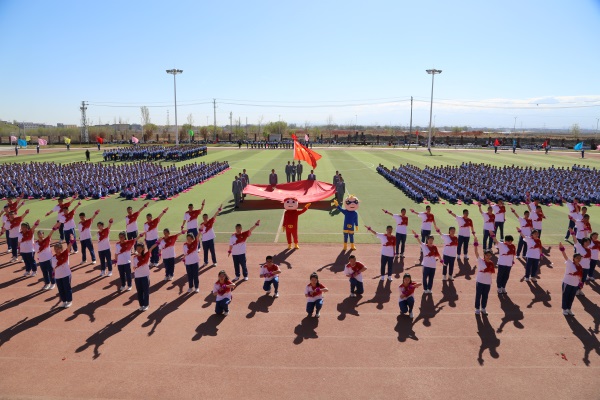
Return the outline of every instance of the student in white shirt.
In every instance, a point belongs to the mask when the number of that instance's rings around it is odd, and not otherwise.
[[[412,213],[417,215],[421,218],[422,222],[421,227],[421,242],[424,243],[427,241],[427,237],[431,236],[432,226],[437,230],[438,228],[436,224],[434,215],[431,212],[431,207],[427,204],[425,212],[417,212],[411,208],[410,210]]]
[[[175,244],[177,240],[180,235],[185,233],[184,229],[178,234],[171,235],[169,229],[165,228],[163,231],[163,237],[159,239],[158,243],[158,247],[161,251],[161,255],[165,271],[165,281],[170,281],[174,279],[175,260],[176,260]]]
[[[595,267],[599,264],[600,246],[600,242],[598,236],[598,232],[593,232],[590,236],[591,245],[590,243],[591,255],[590,268],[587,279],[589,281],[595,281],[594,272],[595,274]]]
[[[516,253],[516,249],[514,244],[512,235],[507,235],[504,241],[498,241],[495,234],[492,235],[495,245],[498,250],[498,259],[497,266],[498,270],[497,279],[497,288],[499,294],[507,294],[506,287],[514,260]]]
[[[141,212],[147,207],[148,207],[148,203],[145,203],[138,211],[134,213],[131,206],[127,207],[127,215],[125,218],[127,240],[136,239],[138,236],[138,229],[137,220]]]
[[[59,293],[60,300],[63,302],[62,307],[65,308],[69,308],[72,304],[71,271],[69,264],[69,257],[72,245],[77,242],[73,237],[70,242],[67,243],[66,249],[63,250],[63,246],[59,243],[54,245],[54,254],[51,260],[57,288]]]
[[[97,223],[98,235],[98,256],[100,260],[101,272],[100,276],[104,276],[106,269],[108,269],[107,276],[112,276],[112,256],[111,254],[109,237],[111,228],[113,223],[113,219],[111,218],[107,227],[104,227],[104,223],[100,221]]]
[[[460,257],[462,251],[464,255],[464,260],[468,260],[468,247],[471,234],[475,234],[473,225],[473,221],[469,217],[469,213],[468,209],[463,209],[463,216],[458,216],[449,209],[447,209],[448,213],[452,215],[456,220],[458,224],[458,238],[457,253],[457,257]]]
[[[92,264],[96,264],[96,257],[93,246],[90,229],[94,219],[99,214],[100,210],[96,210],[91,218],[86,219],[86,214],[83,212],[79,213],[79,218],[80,220],[78,224],[79,238],[81,247],[82,263],[87,263],[86,249],[89,251],[92,262]]]
[[[279,265],[273,263],[273,258],[270,254],[266,258],[265,263],[260,266],[260,277],[264,278],[263,289],[266,293],[266,295],[270,295],[271,290],[271,286],[273,286],[275,298],[279,297],[279,276],[281,272]]]
[[[382,210],[385,214],[392,215],[392,216],[396,222],[395,237],[396,235],[395,255],[399,255],[402,259],[404,256],[405,246],[407,235],[408,217],[406,215],[406,209],[402,208],[399,214],[393,214],[386,210]]]
[[[481,214],[484,222],[483,231],[483,250],[491,250],[492,246],[492,239],[489,233],[495,231],[495,215],[492,206],[488,206],[486,214],[482,212],[481,203],[479,203],[478,207]]]
[[[194,235],[194,239],[198,237],[198,219],[204,208],[205,202],[203,199],[200,210],[193,210],[193,204],[188,204],[188,210],[184,214],[184,218],[181,227],[181,231],[186,227],[187,229],[187,233],[191,233]],[[198,246],[198,251],[200,248]],[[200,246],[200,243],[197,244]]]
[[[127,233],[123,231],[119,233],[119,241],[115,245],[115,252],[116,262],[119,272],[121,284],[120,291],[126,290],[131,291],[132,287],[131,258],[131,250],[136,242],[136,238],[132,239],[126,240]]]
[[[578,198],[574,198],[572,203],[567,203],[562,197],[561,199],[563,203],[565,203],[567,207],[569,212],[568,216],[569,218],[569,222],[567,232],[564,240],[568,240],[570,235],[570,230],[575,228],[575,223],[574,218],[578,215],[579,215],[580,208],[579,204],[579,200]]]
[[[188,293],[194,292],[199,293],[199,266],[198,243],[199,239],[192,233],[187,233],[186,238],[186,242],[183,246],[184,263],[185,263],[188,280]]]
[[[441,256],[437,248],[434,244],[434,236],[428,236],[425,243],[420,242],[419,237],[413,229],[412,233],[421,246],[422,258],[421,264],[423,268],[423,285],[424,289],[423,294],[432,294],[432,287],[436,269],[436,261],[441,258]]]
[[[150,266],[158,267],[159,259],[159,251],[157,246],[153,246],[158,242],[158,225],[161,219],[165,214],[168,210],[168,208],[165,208],[158,217],[153,219],[151,213],[146,214],[146,222],[144,225],[144,232],[139,236],[145,236],[146,246],[148,249],[153,248],[151,255],[150,260]]]
[[[403,277],[403,281],[399,288],[399,305],[402,316],[408,312],[411,319],[414,317],[412,312],[414,304],[414,290],[422,285],[419,283],[413,282],[410,274],[406,273]]]
[[[580,262],[582,269],[582,275],[581,280],[583,283],[582,287],[578,290],[577,295],[584,296],[583,289],[587,280],[589,274],[591,262],[592,251],[590,247],[591,242],[589,238],[583,238],[580,242],[576,242],[574,248],[575,253],[580,254],[581,258]]]
[[[575,253],[571,261],[566,254],[564,246],[560,242],[559,247],[566,264],[565,271],[562,283],[562,309],[563,315],[567,315],[574,316],[574,314],[571,310],[577,291],[583,286],[582,277],[582,267],[580,263],[582,255]]]
[[[312,315],[316,307],[316,312],[315,317],[318,318],[320,317],[320,311],[323,305],[323,293],[328,292],[328,289],[324,285],[319,282],[319,278],[317,273],[313,272],[310,276],[310,282],[305,288],[305,296],[307,300],[306,310],[308,317],[312,317]]]
[[[478,245],[476,236],[474,236],[474,249],[477,260],[476,292],[475,303],[475,314],[477,315],[481,313],[487,315],[486,309],[487,305],[488,297],[492,282],[492,276],[495,272],[495,266],[492,260],[493,254],[491,250],[486,250],[481,258],[478,249]]]
[[[523,234],[519,238],[516,254],[518,258],[526,256],[527,250],[527,244],[524,239],[524,237],[530,236],[533,230],[533,221],[529,218],[530,214],[529,211],[525,211],[522,218],[517,214],[514,208],[511,208],[511,212],[515,215],[519,222],[519,228]]]
[[[202,214],[203,221],[199,227],[199,232],[201,236],[203,251],[204,258],[204,262],[203,266],[208,266],[208,256],[210,251],[212,260],[213,266],[217,266],[217,262],[215,250],[214,240],[216,236],[214,230],[214,225],[216,218],[222,210],[222,203],[216,212],[213,217],[209,219],[207,214]]]
[[[25,265],[25,271],[24,276],[36,276],[37,272],[37,265],[35,261],[34,242],[34,237],[35,231],[40,222],[38,219],[34,224],[33,228],[30,227],[29,223],[21,223],[21,230],[18,236],[19,250]]]
[[[525,272],[525,281],[527,282],[531,281],[536,282],[537,280],[537,275],[539,264],[542,254],[543,246],[536,230],[532,230],[531,236],[525,236],[522,230],[518,229],[519,233],[523,239],[527,244],[527,248]]]
[[[218,275],[218,279],[215,283],[213,287],[212,294],[216,296],[215,307],[215,314],[225,316],[229,315],[229,305],[232,300],[232,292],[237,286],[231,282],[227,274],[224,270],[221,270]]]
[[[504,225],[505,221],[506,209],[503,200],[498,200],[497,204],[492,205],[492,208],[495,215],[495,225],[494,234],[497,234],[498,230],[500,230],[500,236],[501,240],[504,240]]]
[[[458,239],[455,235],[456,229],[455,227],[449,227],[449,234],[442,234],[440,230],[437,231],[444,243],[443,256],[443,276],[442,280],[447,280],[454,281],[453,273],[455,262],[457,257]]]
[[[58,220],[64,225],[63,230],[66,243],[70,243],[72,238],[76,239],[74,216],[77,209],[81,204],[79,201],[74,208],[70,212],[67,207],[63,207],[59,214]],[[77,242],[75,241],[72,245],[72,249],[75,254],[78,252]]]
[[[364,292],[363,278],[362,273],[367,270],[363,263],[356,261],[356,255],[350,255],[348,261],[344,269],[344,274],[349,278],[350,284],[350,297],[355,297],[358,295],[362,295]]]
[[[244,278],[244,282],[248,280],[248,272],[246,264],[246,241],[254,229],[259,226],[261,220],[258,220],[251,228],[246,231],[242,231],[242,224],[236,224],[235,228],[236,232],[230,237],[228,255],[233,255],[234,268],[236,276],[233,280],[233,283],[240,279],[240,267]]]
[[[148,310],[149,306],[150,282],[150,258],[153,250],[157,247],[156,241],[146,252],[144,249],[144,243],[136,243],[136,253],[133,257],[132,263],[136,289],[137,291],[139,306],[140,304],[139,311],[144,311]]]
[[[389,281],[393,280],[392,274],[393,270],[394,249],[396,244],[396,239],[394,235],[392,235],[393,230],[393,226],[386,226],[386,233],[379,233],[375,231],[368,226],[365,226],[366,229],[377,237],[381,242],[381,267],[380,271],[381,273],[380,280],[384,280],[386,275],[386,264],[387,266],[387,277]]]
[[[51,261],[52,257],[52,251],[50,246],[50,242],[54,232],[58,230],[61,224],[57,223],[52,229],[46,238],[42,230],[38,230],[37,233],[38,240],[34,244],[37,255],[40,268],[42,272],[45,285],[42,290],[47,290],[54,289],[55,285],[55,280]]]

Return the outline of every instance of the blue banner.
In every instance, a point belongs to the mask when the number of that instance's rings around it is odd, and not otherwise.
[[[574,150],[582,150],[583,148],[583,142],[579,142],[581,143],[577,143],[574,147]]]
[[[23,139],[18,139],[18,145],[22,147],[27,147],[27,141]]]

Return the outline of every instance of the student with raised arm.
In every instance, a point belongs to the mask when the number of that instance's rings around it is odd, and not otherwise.
[[[492,246],[492,240],[489,234],[490,232],[495,230],[495,216],[492,206],[487,206],[487,212],[484,213],[482,210],[481,203],[478,203],[478,208],[482,216],[484,222],[483,229],[483,251],[491,250]]]
[[[488,199],[488,203],[492,206],[493,211],[495,215],[495,223],[494,234],[498,235],[497,234],[498,230],[500,230],[500,236],[501,240],[504,240],[504,227],[506,212],[506,208],[504,204],[503,200],[498,200],[496,204],[491,203]]]
[[[308,317],[312,317],[312,315],[316,307],[316,312],[315,317],[318,318],[320,317],[320,311],[323,305],[323,293],[328,292],[328,288],[319,282],[319,278],[317,273],[313,272],[310,276],[310,280],[309,284],[305,287],[305,296],[307,300],[306,311]]]
[[[468,260],[468,247],[470,239],[471,234],[476,234],[473,225],[473,221],[469,217],[469,213],[468,209],[463,209],[463,216],[458,216],[449,209],[447,209],[448,213],[453,216],[456,220],[458,224],[458,236],[457,253],[457,257],[460,257],[462,251],[464,255],[464,260]]]
[[[473,245],[477,261],[476,292],[475,301],[475,314],[477,315],[482,314],[487,315],[487,310],[486,310],[489,292],[492,284],[492,276],[495,272],[495,266],[492,260],[493,254],[491,250],[485,250],[483,257],[481,257],[478,248],[478,244],[476,236],[474,234],[474,241]]]
[[[394,250],[396,243],[396,239],[394,235],[391,234],[393,230],[392,226],[386,226],[386,233],[379,233],[375,231],[369,226],[365,226],[366,229],[377,237],[381,242],[381,270],[380,268],[381,275],[380,280],[384,281],[386,274],[386,264],[387,266],[387,277],[389,281],[393,281],[392,273],[393,268]]]
[[[442,280],[444,281],[448,280],[452,281],[454,280],[453,273],[455,263],[457,256],[458,239],[455,235],[456,229],[455,227],[450,227],[448,233],[449,234],[442,234],[438,228],[437,232],[440,236],[444,244],[443,255],[443,275]]]
[[[364,293],[363,277],[362,273],[367,270],[363,263],[356,261],[356,255],[350,255],[344,269],[344,274],[349,278],[350,284],[350,297],[355,297]]]
[[[562,283],[562,312],[566,317],[567,315],[574,316],[574,314],[571,310],[577,292],[583,285],[582,279],[583,273],[581,263],[582,254],[574,253],[572,260],[569,259],[561,242],[559,245],[559,249],[561,252],[565,261],[565,271]]]
[[[231,282],[227,274],[223,269],[218,274],[218,279],[213,287],[212,294],[216,296],[215,307],[215,314],[225,316],[229,315],[229,305],[232,300],[232,291],[236,288],[235,284]]]
[[[521,237],[526,242],[527,246],[526,260],[525,273],[525,281],[527,282],[531,281],[536,282],[540,259],[542,255],[542,251],[543,247],[537,231],[535,230],[532,231],[531,236],[526,236],[521,229],[517,228],[518,231]]]
[[[69,207],[78,197],[78,193],[75,193],[69,202],[64,203],[64,198],[59,196],[58,200],[58,204],[51,210],[45,214],[46,217],[50,216],[53,212],[55,212],[59,215],[61,211],[64,206]],[[60,241],[64,240],[64,224],[60,223],[59,227]]]
[[[423,294],[432,294],[432,287],[436,269],[436,261],[441,258],[440,254],[437,248],[434,244],[434,237],[429,235],[426,239],[426,243],[422,243],[419,239],[419,235],[413,230],[412,231],[413,235],[420,245],[423,257],[421,263],[423,270],[423,284],[424,290]]]
[[[592,228],[590,222],[590,217],[587,213],[587,208],[582,206],[582,214],[577,213],[574,217],[568,216],[573,221],[575,225],[575,229],[570,229],[569,232],[573,237],[575,242],[581,242],[585,238],[589,236],[592,232]]]
[[[194,236],[193,233],[186,233],[186,241],[183,245],[184,262],[188,279],[188,293],[194,292],[199,293],[199,265],[198,244],[199,238]],[[182,229],[182,234],[185,233]]]
[[[187,233],[191,233],[194,235],[194,239],[198,237],[198,218],[202,212],[205,204],[205,200],[203,200],[201,206],[200,210],[193,210],[193,204],[188,204],[188,210],[184,214],[184,218],[181,227],[182,231],[186,226]],[[198,243],[198,251],[200,248],[200,243]]]
[[[158,247],[153,245],[158,242],[158,231],[157,227],[161,219],[165,214],[168,210],[168,206],[167,208],[163,209],[157,218],[152,219],[152,214],[148,213],[146,216],[146,222],[144,225],[144,232],[141,236],[145,236],[146,245],[148,249],[152,248],[150,260],[150,266],[158,267],[159,259],[159,254]]]
[[[564,198],[563,199],[561,195],[561,201],[566,204],[569,212],[568,216],[569,220],[568,228],[566,233],[565,240],[569,239],[571,228],[576,230],[575,225],[575,219],[580,213],[579,199],[575,197],[571,203],[566,202]]]
[[[408,216],[406,216],[406,209],[402,208],[399,214],[393,214],[386,210],[381,209],[384,213],[392,216],[396,222],[395,234],[396,240],[395,251],[395,255],[404,258],[405,246],[407,235],[408,220]]]
[[[176,256],[175,248],[175,244],[177,240],[180,235],[186,232],[183,228],[181,232],[173,235],[170,234],[170,230],[166,227],[163,231],[163,237],[158,240],[158,247],[161,251],[161,254],[165,271],[165,276],[164,280],[167,281],[173,280]]]
[[[55,285],[55,280],[51,261],[52,257],[52,251],[50,247],[50,242],[54,232],[58,230],[60,226],[60,223],[56,223],[46,238],[42,230],[38,230],[37,233],[38,240],[35,241],[34,249],[37,254],[39,264],[42,272],[45,285],[42,290],[47,290],[54,289]]]
[[[102,277],[107,269],[107,276],[112,276],[112,257],[110,247],[109,234],[110,236],[110,230],[114,221],[110,217],[108,227],[105,227],[102,221],[97,222],[98,236],[98,256],[100,260],[101,274]]]
[[[585,286],[590,270],[592,251],[590,247],[591,243],[590,238],[585,238],[580,241],[575,243],[574,249],[575,253],[580,254],[581,258],[580,262],[582,269],[582,286],[576,294],[580,296],[584,296],[583,289]],[[570,234],[573,235],[574,231]]]
[[[590,236],[591,245],[590,246],[591,253],[590,268],[587,279],[589,281],[595,281],[594,275],[596,266],[599,264],[600,242],[597,232],[593,232]]]
[[[404,274],[402,283],[399,287],[399,304],[401,315],[405,315],[408,312],[411,319],[415,316],[413,314],[414,298],[414,292],[416,288],[422,285],[419,283],[413,282],[410,274]]]
[[[273,286],[275,298],[279,297],[279,276],[281,272],[279,265],[273,263],[273,258],[270,254],[266,258],[265,263],[260,266],[260,278],[264,278],[263,290],[266,292],[266,295],[270,295],[271,290],[271,286]]]
[[[156,241],[146,252],[144,243],[136,243],[136,253],[133,257],[133,272],[138,298],[139,306],[139,311],[145,311],[149,309],[150,280],[149,278],[150,274],[150,259],[152,252],[158,245]]]
[[[149,203],[145,203],[138,211],[134,213],[131,206],[127,207],[127,214],[125,218],[127,240],[136,239],[138,236],[138,229],[137,220],[141,212],[146,208],[147,208]]]
[[[76,243],[76,238],[71,238],[71,241],[67,243],[66,247],[63,251],[63,246],[59,243],[54,245],[54,254],[51,260],[51,263],[53,268],[53,272],[60,299],[63,302],[62,307],[67,308],[71,307],[73,298],[72,299],[71,276],[71,271],[69,263],[69,258],[72,245]]]
[[[432,230],[432,226],[437,230],[438,228],[435,221],[435,216],[431,212],[431,206],[427,205],[425,212],[417,212],[413,209],[410,209],[411,213],[418,215],[422,219],[421,230],[421,242],[425,243],[427,239],[431,234]]]
[[[541,238],[541,234],[543,226],[543,219],[546,218],[543,212],[542,207],[537,200],[531,201],[528,194],[527,201],[527,206],[531,216],[533,228],[538,231],[538,234]]]
[[[514,260],[516,253],[516,249],[514,244],[512,235],[507,235],[503,241],[498,241],[496,235],[493,233],[492,238],[498,251],[498,259],[497,266],[498,270],[497,279],[497,289],[499,294],[507,294],[506,286],[509,279],[512,266],[514,264]]]
[[[210,251],[212,261],[212,265],[217,266],[217,261],[214,242],[216,236],[214,230],[214,225],[216,218],[222,210],[222,203],[213,216],[209,219],[207,214],[202,214],[203,222],[200,224],[199,229],[202,239],[202,244],[204,260],[203,267],[208,265],[208,256]]]
[[[511,212],[515,215],[519,222],[519,228],[517,229],[523,235],[520,235],[518,245],[516,252],[517,258],[525,257],[528,249],[524,237],[530,236],[532,232],[533,228],[533,223],[529,216],[529,211],[525,211],[522,218],[517,214],[514,208],[511,208]]]
[[[19,238],[20,231],[22,222],[29,212],[27,209],[22,216],[17,216],[15,211],[10,211],[7,226],[7,230],[9,233],[9,241],[12,253],[12,257],[11,262],[15,262],[18,260]],[[4,227],[1,229],[5,229]]]
[[[78,249],[76,239],[74,216],[77,209],[81,204],[80,200],[70,212],[67,207],[63,207],[59,214],[58,220],[63,224],[63,229],[65,241],[69,243],[71,242],[71,238],[75,238],[75,242],[71,246],[74,253],[78,253]]]
[[[235,228],[236,232],[231,236],[229,244],[228,256],[233,255],[234,268],[236,276],[233,280],[233,283],[240,279],[240,266],[243,274],[244,281],[248,281],[248,272],[246,264],[246,241],[254,229],[260,225],[260,220],[256,220],[258,221],[249,229],[245,231],[242,231],[242,224],[236,224]]]
[[[131,291],[132,287],[131,262],[131,251],[136,242],[136,238],[132,239],[126,240],[127,234],[126,232],[119,232],[119,241],[115,245],[115,255],[121,283],[120,291],[127,289],[127,291]]]
[[[93,264],[96,264],[96,258],[91,237],[91,232],[90,228],[92,223],[95,218],[100,212],[100,210],[96,210],[93,215],[93,216],[86,220],[86,214],[83,212],[79,213],[79,218],[80,220],[78,224],[79,238],[82,251],[81,253],[82,257],[81,263],[87,263],[86,250],[87,249],[90,255]],[[104,276],[104,269],[102,269],[101,276]]]
[[[18,236],[19,250],[25,265],[25,271],[24,276],[36,276],[37,272],[37,265],[35,261],[34,242],[34,237],[35,231],[40,222],[39,220],[36,220],[32,228],[29,224],[25,222],[21,223],[21,229]]]

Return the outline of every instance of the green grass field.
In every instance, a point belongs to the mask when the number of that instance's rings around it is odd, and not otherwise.
[[[433,158],[422,150],[377,149],[369,148],[319,148],[322,157],[315,172],[319,180],[330,182],[337,169],[343,174],[348,192],[357,195],[362,203],[359,212],[360,231],[356,236],[357,243],[375,243],[379,241],[364,229],[362,225],[369,225],[378,231],[383,231],[386,225],[393,225],[393,219],[383,214],[382,208],[398,213],[402,207],[424,210],[425,204],[416,204],[374,171],[379,163],[389,167],[407,162],[422,167],[429,165],[458,165],[465,161],[498,165],[513,165],[546,167],[551,165],[569,167],[574,164],[597,165],[598,159],[577,160],[574,153],[553,153],[546,155],[541,152],[524,152],[514,155],[507,151],[496,155],[487,150],[459,150],[435,151]],[[249,196],[238,211],[233,211],[232,204],[231,183],[233,176],[246,168],[252,183],[267,183],[270,171],[273,167],[278,174],[280,183],[285,181],[284,166],[292,156],[292,150],[254,150],[223,148],[210,148],[207,156],[193,161],[229,161],[231,169],[171,201],[151,201],[148,211],[157,216],[164,207],[169,207],[169,211],[162,220],[159,228],[169,227],[173,232],[179,230],[188,202],[199,208],[202,199],[206,199],[205,211],[211,216],[222,202],[225,207],[216,223],[217,241],[226,242],[236,223],[241,223],[247,228],[258,219],[262,221],[260,227],[256,229],[250,241],[272,243],[285,243],[285,234],[279,233],[283,210],[280,203]],[[341,228],[344,216],[331,213],[330,201],[324,200],[313,205],[309,211],[300,217],[299,228],[300,242],[342,242]],[[112,216],[115,220],[111,235],[114,240],[118,232],[124,229],[125,208],[130,204],[137,210],[144,202],[120,200],[116,195],[108,199],[84,201],[80,209],[90,215],[97,209],[102,210],[97,220],[107,221]],[[543,240],[545,244],[557,244],[564,236],[567,223],[567,207],[551,206],[544,209],[547,219],[544,223]],[[74,148],[70,152],[64,151],[35,155],[19,155],[18,162],[40,161],[71,162],[85,160],[84,150]],[[29,222],[41,219],[41,228],[49,228],[55,221],[55,216],[43,217],[57,202],[53,201],[30,200],[24,207],[30,209]],[[444,231],[456,222],[446,211],[447,205],[438,204],[432,206],[439,227]],[[464,207],[469,208],[477,233],[481,235],[482,219],[474,205],[466,206],[450,206],[458,215]],[[511,214],[505,227],[505,233],[516,234],[516,220]],[[419,231],[420,221],[415,215],[409,218],[409,228]],[[600,208],[593,206],[589,209],[593,228],[595,219],[600,216]],[[101,152],[93,150],[92,162],[101,162]],[[0,162],[15,162],[15,157],[0,157]],[[520,214],[527,208],[519,205],[516,209]],[[305,168],[304,178],[309,173]]]

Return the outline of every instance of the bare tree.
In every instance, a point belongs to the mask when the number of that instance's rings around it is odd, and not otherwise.
[[[193,115],[191,112],[187,117],[187,124],[191,127],[188,129],[193,131],[194,121]],[[193,137],[188,134],[190,133],[188,132],[185,133],[189,135],[189,142],[191,143],[192,138]]]
[[[334,120],[333,115],[330,114],[327,118],[326,123],[327,129],[329,134],[329,138],[331,141],[332,137],[332,131],[334,124]]]
[[[264,119],[264,115],[261,115],[258,119],[258,134],[259,138],[261,134],[261,125]]]

